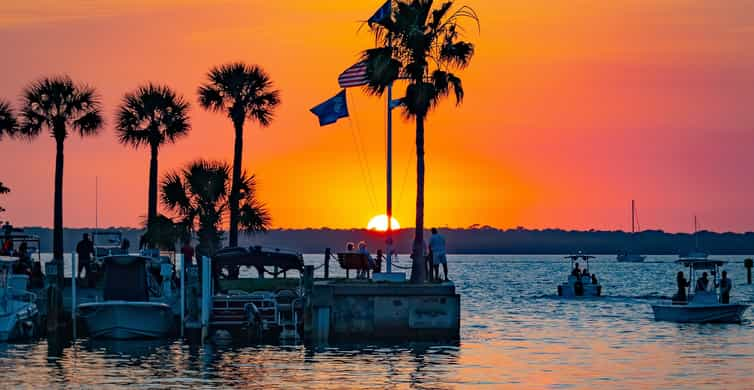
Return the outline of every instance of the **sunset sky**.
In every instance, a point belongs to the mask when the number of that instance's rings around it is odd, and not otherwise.
[[[695,213],[704,229],[746,231],[754,228],[754,0],[534,0],[528,1],[460,0],[481,15],[481,32],[468,28],[465,38],[477,44],[472,65],[462,73],[467,98],[459,108],[449,99],[430,115],[427,124],[426,225],[459,227],[482,223],[496,227],[630,229],[630,200],[636,198],[641,228],[690,231]],[[269,206],[275,227],[364,227],[372,216],[384,212],[384,100],[368,96],[358,88],[347,91],[352,117],[322,128],[308,109],[338,92],[337,75],[357,60],[360,52],[373,44],[373,37],[359,25],[381,5],[382,0],[321,1],[193,0],[33,0],[0,2],[0,96],[18,104],[21,89],[37,77],[64,73],[97,88],[102,97],[107,122],[99,137],[66,140],[64,208],[65,226],[94,226],[95,177],[99,177],[99,225],[138,226],[147,210],[148,150],[133,150],[117,143],[112,126],[114,113],[123,94],[148,81],[166,83],[192,101],[190,136],[160,150],[160,175],[197,158],[232,160],[233,135],[230,121],[224,115],[203,111],[196,103],[196,90],[211,66],[241,60],[267,69],[282,94],[282,103],[270,128],[246,124],[244,167],[258,176],[260,198]],[[45,135],[31,143],[5,138],[0,142],[0,180],[13,191],[0,202],[8,211],[1,217],[19,225],[52,226],[54,143]],[[397,116],[395,124],[394,214],[404,227],[413,225],[415,186],[414,125]]]

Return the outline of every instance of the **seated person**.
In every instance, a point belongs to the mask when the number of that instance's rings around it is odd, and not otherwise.
[[[581,275],[581,271],[579,267],[579,263],[575,263],[574,267],[572,271],[572,275],[578,277]]]
[[[696,283],[695,290],[695,291],[700,292],[706,292],[708,287],[709,281],[708,276],[706,272],[703,272],[702,277],[699,278]]]
[[[596,274],[591,274],[591,280],[592,284],[596,285],[598,284],[598,280],[596,276]]]
[[[355,246],[353,242],[350,242],[346,243],[346,252],[351,253],[355,252],[354,251]]]
[[[358,245],[358,253],[359,253],[366,256],[368,263],[368,268],[363,270],[360,270],[360,275],[365,278],[368,277],[368,270],[374,268],[374,262],[370,255],[365,242],[361,241]]]

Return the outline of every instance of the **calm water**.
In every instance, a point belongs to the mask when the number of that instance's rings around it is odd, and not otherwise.
[[[650,257],[645,264],[616,264],[613,256],[599,257],[589,268],[599,276],[606,297],[598,299],[565,300],[555,297],[556,286],[567,274],[567,265],[554,256],[483,256],[449,256],[450,272],[462,297],[462,337],[458,345],[375,345],[366,340],[360,345],[307,347],[302,345],[280,346],[190,346],[179,341],[141,342],[102,342],[83,339],[54,348],[45,339],[31,344],[0,344],[0,381],[4,388],[15,386],[49,387],[218,388],[241,387],[288,388],[360,387],[365,388],[455,388],[476,387],[499,388],[513,387],[528,388],[752,388],[751,376],[754,365],[754,317],[749,310],[744,325],[688,325],[654,322],[649,304],[673,295],[676,268],[671,257]],[[727,268],[734,282],[733,299],[749,303],[754,302],[754,287],[746,285],[742,257],[733,257]],[[307,263],[318,264],[322,255],[306,256]],[[399,261],[406,265],[407,256]]]

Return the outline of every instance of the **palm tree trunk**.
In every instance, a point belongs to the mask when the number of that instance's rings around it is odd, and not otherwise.
[[[61,289],[63,285],[64,262],[63,259],[63,182],[64,156],[64,139],[56,139],[56,157],[55,172],[54,195],[54,212],[53,235],[53,257],[56,262],[58,285]]]
[[[148,207],[147,224],[151,223],[157,215],[157,207],[158,165],[158,145],[151,145],[151,155],[149,171]]]
[[[424,283],[426,279],[423,236],[424,224],[424,175],[425,171],[424,160],[424,117],[420,115],[416,115],[416,145],[417,167],[417,183],[416,206],[415,235],[412,251],[413,262],[412,264],[411,283]]]
[[[240,181],[242,164],[243,150],[243,121],[234,121],[235,133],[234,155],[231,192],[229,198],[230,219],[229,228],[229,247],[234,247],[238,246],[238,221],[239,199]]]

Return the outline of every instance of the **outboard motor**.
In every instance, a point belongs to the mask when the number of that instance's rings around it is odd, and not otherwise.
[[[580,281],[582,280],[577,280],[575,284],[574,285],[574,292],[575,296],[583,296],[584,294],[584,287],[582,282]]]

